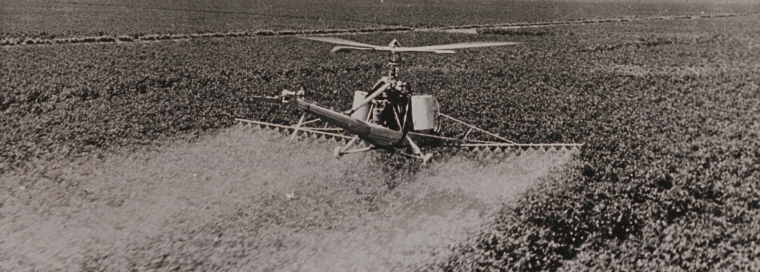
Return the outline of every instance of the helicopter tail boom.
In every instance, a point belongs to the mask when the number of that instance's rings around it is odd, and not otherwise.
[[[307,102],[302,99],[296,99],[296,105],[303,111],[321,119],[330,124],[344,129],[348,132],[354,134],[367,141],[378,146],[384,147],[388,147],[396,145],[404,140],[404,135],[401,131],[397,131],[365,122],[351,117],[347,115],[324,108],[312,103]]]

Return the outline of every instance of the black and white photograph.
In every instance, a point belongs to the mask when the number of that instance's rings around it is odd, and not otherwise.
[[[760,271],[760,0],[39,0],[0,0],[0,271],[690,271]]]

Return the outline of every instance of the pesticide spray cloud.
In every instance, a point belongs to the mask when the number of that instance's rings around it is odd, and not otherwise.
[[[16,189],[0,209],[9,216],[0,219],[6,243],[0,245],[0,254],[17,263],[32,263],[36,269],[76,267],[111,270],[130,267],[194,267],[203,271],[231,267],[252,271],[269,270],[341,271],[350,270],[409,270],[446,257],[450,247],[465,241],[492,220],[500,204],[513,198],[556,168],[572,160],[572,152],[564,151],[503,153],[496,159],[480,159],[455,153],[425,167],[411,160],[402,165],[390,160],[394,157],[382,152],[346,155],[339,160],[332,158],[331,149],[340,144],[327,140],[300,140],[290,143],[280,132],[233,127],[193,142],[180,142],[159,148],[72,163],[39,176],[55,176],[66,188],[27,185],[24,190]],[[2,177],[13,184],[40,178],[32,174]],[[46,241],[43,247],[30,241]],[[44,214],[29,209],[45,210]]]
[[[508,202],[551,173],[559,171],[573,159],[574,151],[553,149],[546,151],[530,149],[493,153],[481,156],[460,152],[444,154],[429,166],[420,166],[419,161],[404,159],[381,151],[343,156],[340,163],[347,167],[340,169],[351,178],[348,182],[332,188],[338,197],[343,188],[350,187],[357,191],[367,190],[372,191],[367,196],[372,199],[368,207],[362,208],[359,216],[344,218],[351,222],[346,228],[336,231],[316,230],[297,243],[301,247],[281,265],[288,268],[320,271],[325,270],[409,270],[442,260],[450,252],[450,248],[482,231],[483,226],[493,220],[502,203]],[[301,148],[328,150],[320,144],[306,143]],[[316,155],[324,160],[330,154],[323,151],[323,155]],[[317,167],[302,171],[323,171]],[[293,160],[312,160],[298,157]],[[310,240],[316,243],[302,243]]]

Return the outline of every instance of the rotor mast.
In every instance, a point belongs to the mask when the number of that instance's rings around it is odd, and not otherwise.
[[[388,76],[389,80],[393,81],[398,79],[399,64],[401,61],[401,57],[400,53],[392,49],[396,48],[401,46],[399,42],[395,39],[388,44],[391,49],[389,52],[390,53],[388,67],[389,65],[389,71]]]

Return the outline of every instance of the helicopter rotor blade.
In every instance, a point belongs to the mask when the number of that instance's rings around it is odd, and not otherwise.
[[[398,47],[386,51],[405,52],[415,52],[428,53],[447,54],[451,54],[456,53],[455,51],[451,50],[442,50],[428,49],[424,49],[417,47]]]
[[[361,50],[365,51],[369,50],[376,51],[402,52],[417,52],[428,53],[447,54],[451,54],[456,52],[452,50],[427,50],[412,48],[403,48],[405,47],[397,48],[385,47],[369,48],[363,47],[341,46],[335,46],[330,52],[339,52],[355,50]]]
[[[344,45],[354,47],[359,47],[373,49],[380,48],[384,46],[378,46],[362,43],[346,40],[337,38],[321,37],[302,37],[300,38],[311,40],[331,43],[336,44]]]
[[[364,47],[346,46],[336,46],[329,52],[339,52],[355,50],[374,50],[376,49]]]
[[[330,52],[338,52],[354,50],[368,50],[379,51],[402,52],[419,52],[426,53],[449,54],[455,53],[454,49],[459,49],[485,47],[516,45],[521,43],[515,42],[483,42],[463,43],[439,45],[415,47],[400,47],[378,46],[341,39],[328,37],[302,37],[300,38],[311,40],[343,45],[334,47]]]
[[[500,46],[513,45],[522,44],[517,42],[476,42],[472,43],[461,43],[453,44],[439,45],[416,47],[407,47],[408,49],[421,50],[444,50],[461,49],[470,48],[487,47]],[[400,48],[396,48],[397,51]]]

